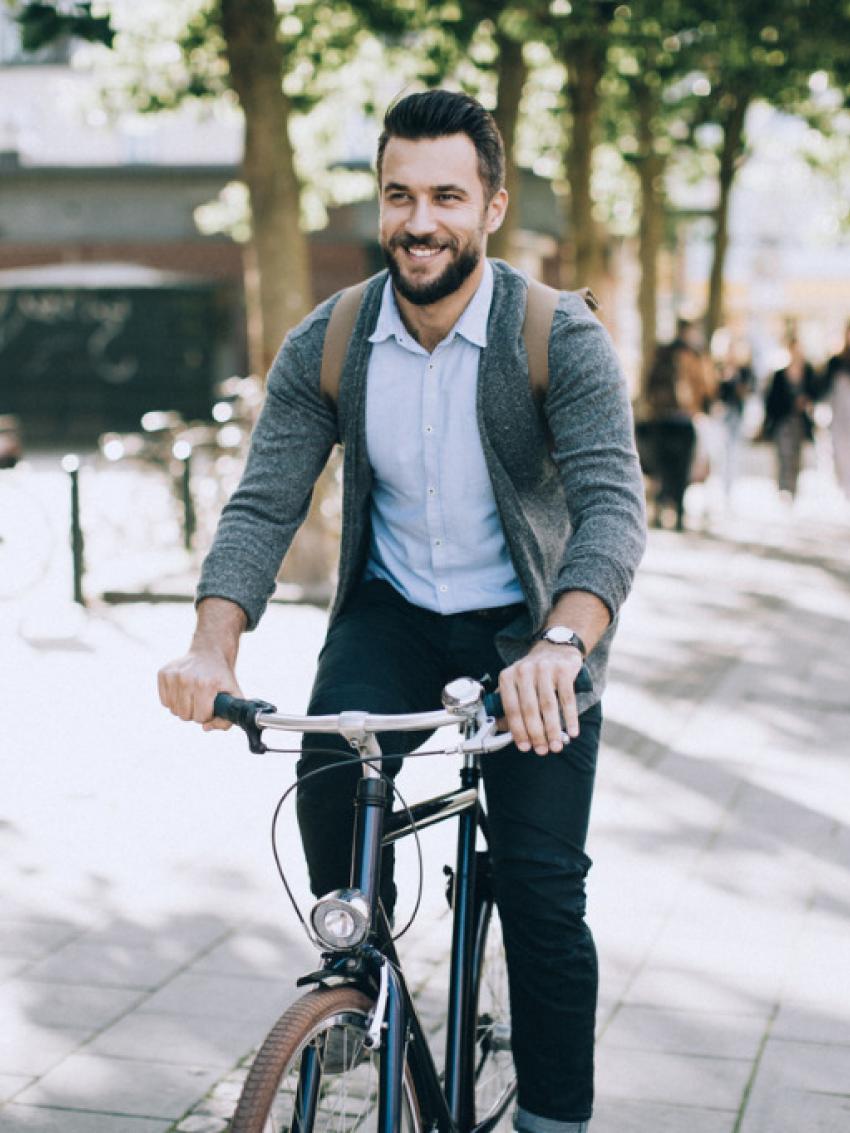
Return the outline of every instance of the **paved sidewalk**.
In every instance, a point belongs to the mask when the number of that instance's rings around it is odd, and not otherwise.
[[[700,494],[693,496],[689,533],[655,532],[636,589],[624,613],[611,684],[591,839],[590,919],[597,938],[602,976],[596,1133],[838,1133],[850,1127],[850,985],[847,960],[850,901],[850,525],[826,481],[812,472],[795,515],[780,511],[768,483],[755,477],[740,485],[739,519],[700,521]],[[269,852],[268,825],[274,804],[292,778],[290,757],[251,757],[233,734],[208,736],[167,717],[156,704],[153,675],[159,662],[184,649],[192,619],[188,605],[122,606],[77,618],[60,599],[68,579],[60,570],[38,590],[0,609],[5,768],[0,838],[5,917],[0,929],[0,1129],[5,1133],[217,1133],[238,1090],[238,1065],[295,993],[294,979],[313,959],[282,893]],[[276,606],[245,646],[240,672],[244,689],[296,709],[304,704],[325,618],[316,608]],[[430,879],[413,949],[429,1012],[438,1003],[448,929],[442,893],[447,836],[441,827],[423,834]],[[412,796],[452,782],[453,769],[421,760],[406,769],[401,785]],[[299,860],[291,810],[280,830],[283,860]]]

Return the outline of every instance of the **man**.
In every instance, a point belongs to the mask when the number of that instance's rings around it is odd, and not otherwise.
[[[550,380],[542,409],[530,388],[522,334],[527,284],[518,271],[485,258],[487,237],[500,226],[507,206],[502,143],[493,119],[474,99],[436,90],[405,98],[389,109],[379,144],[380,238],[389,271],[368,284],[358,315],[335,406],[320,395],[319,370],[332,298],[290,333],[270,372],[267,398],[242,482],[225,512],[199,584],[198,626],[190,652],[160,672],[161,700],[178,715],[212,729],[212,699],[219,689],[239,693],[234,668],[240,634],[255,625],[273,588],[279,563],[306,512],[313,485],[335,441],[345,444],[344,513],[338,590],[308,710],[406,712],[434,708],[444,682],[459,675],[497,674],[514,747],[483,762],[497,887],[510,973],[513,1051],[519,1079],[517,1127],[526,1133],[579,1133],[592,1110],[596,956],[584,918],[585,841],[601,719],[600,698],[615,620],[644,546],[643,494],[626,391],[607,335],[578,296],[562,294],[550,337]],[[358,768],[306,782],[299,795],[299,819],[315,894],[347,884],[351,803]],[[325,762],[327,740],[307,737],[299,772]],[[586,652],[596,690],[576,696],[572,687]],[[406,751],[423,737],[382,736],[385,750]],[[561,744],[560,708],[571,743]]]

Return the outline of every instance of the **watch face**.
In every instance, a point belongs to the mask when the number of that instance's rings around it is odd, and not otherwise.
[[[575,644],[577,636],[573,630],[563,626],[553,626],[546,630],[542,636],[547,640],[556,644]]]
[[[542,632],[539,636],[539,638],[554,644],[572,646],[576,648],[584,659],[586,655],[586,649],[582,640],[576,632],[568,627],[560,625],[554,625]]]

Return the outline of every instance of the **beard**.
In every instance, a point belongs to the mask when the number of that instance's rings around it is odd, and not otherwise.
[[[464,249],[460,250],[457,241],[451,240],[444,244],[432,239],[418,239],[402,234],[380,244],[395,290],[405,299],[417,306],[426,306],[437,302],[457,291],[473,272],[480,261],[482,252],[480,238],[469,243]],[[449,262],[437,277],[419,285],[404,277],[396,253],[398,249],[406,249],[412,246],[433,248],[444,247],[453,255]]]

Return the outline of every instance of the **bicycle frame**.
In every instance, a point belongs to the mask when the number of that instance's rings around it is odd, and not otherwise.
[[[352,861],[351,885],[367,896],[373,930],[380,931],[379,890],[382,847],[411,834],[414,829],[459,817],[452,903],[453,913],[444,1085],[442,1084],[391,941],[388,936],[378,951],[368,944],[360,950],[376,979],[375,964],[386,960],[387,996],[380,1085],[378,1130],[382,1133],[394,1133],[399,1128],[405,1049],[410,1041],[409,1057],[426,1128],[435,1125],[444,1133],[472,1133],[474,1109],[474,1045],[475,977],[492,907],[492,897],[479,882],[476,839],[479,829],[486,835],[486,820],[479,798],[480,768],[477,756],[466,756],[461,772],[461,788],[409,806],[411,811],[386,815],[387,784],[367,762],[358,787]],[[474,1133],[486,1133],[497,1123],[514,1096],[510,1090]],[[335,969],[340,956],[331,954],[326,961],[326,971]]]

